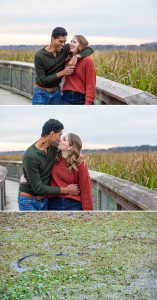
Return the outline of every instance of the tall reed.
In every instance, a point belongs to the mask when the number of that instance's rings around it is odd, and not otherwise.
[[[157,152],[137,152],[133,153],[128,153],[85,153],[84,155],[89,169],[110,174],[117,177],[136,183],[142,185],[151,189],[157,188]]]

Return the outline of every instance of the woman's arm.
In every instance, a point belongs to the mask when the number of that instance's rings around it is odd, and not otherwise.
[[[90,57],[86,59],[86,63],[85,67],[86,73],[85,71],[86,90],[85,101],[85,105],[90,105],[94,104],[95,95],[96,91],[96,73],[94,64],[92,59]]]
[[[82,206],[83,210],[93,210],[92,192],[91,189],[91,182],[89,174],[87,167],[84,162],[78,167],[78,178],[80,190],[81,199],[82,203]]]

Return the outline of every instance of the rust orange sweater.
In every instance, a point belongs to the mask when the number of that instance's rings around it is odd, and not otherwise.
[[[80,188],[80,195],[70,195],[66,194],[52,195],[48,197],[61,197],[74,199],[78,201],[81,201],[83,210],[93,210],[91,187],[90,179],[87,167],[84,163],[81,163],[78,167],[78,171],[74,170],[70,171],[69,170],[66,165],[66,160],[62,158],[61,159],[58,163],[55,163],[52,169],[51,175],[51,186],[61,187],[65,187],[70,184],[78,184]]]
[[[93,62],[93,61],[90,56],[83,58],[78,61],[73,74],[71,75],[65,76],[65,80],[62,91],[70,90],[69,91],[79,92],[85,95],[85,104],[91,105],[94,102],[96,85],[96,73],[95,68]]]

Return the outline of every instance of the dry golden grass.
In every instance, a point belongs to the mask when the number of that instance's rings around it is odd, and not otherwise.
[[[133,152],[131,153],[88,153],[84,154],[87,164],[89,169],[110,174],[117,177],[139,184],[152,189],[157,187],[157,152]]]
[[[123,84],[131,86],[142,90],[147,91],[157,96],[157,51],[133,50],[128,51],[126,50],[121,50],[119,51],[96,51],[93,55],[93,59],[95,63],[97,75],[115,81],[119,82]]]
[[[0,160],[5,160],[10,161],[14,160],[12,161],[20,161],[22,159],[22,155],[18,154],[14,155],[7,154],[9,155],[5,154],[7,155],[3,154],[0,154]]]

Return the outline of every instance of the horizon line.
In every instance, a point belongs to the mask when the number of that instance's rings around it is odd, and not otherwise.
[[[121,44],[107,43],[109,44],[104,43],[90,44],[92,46],[119,46],[117,47],[124,46],[140,46],[150,44],[156,44],[157,42],[157,41],[153,41],[151,42],[146,42],[139,44]],[[28,44],[20,43],[18,44],[0,44],[0,47],[11,47],[9,46],[13,47],[24,46],[37,47],[44,46],[47,44]]]
[[[126,148],[130,147],[128,148],[142,147],[146,146],[151,147],[157,147],[157,145],[142,144],[140,145],[136,145],[132,146],[128,145],[124,146],[115,146],[107,148],[104,147],[100,148],[102,147],[98,148],[91,148],[89,147],[88,149],[88,147],[80,149],[83,151],[86,150],[108,150],[118,148]],[[27,150],[0,150],[0,153],[9,152],[24,152]]]

